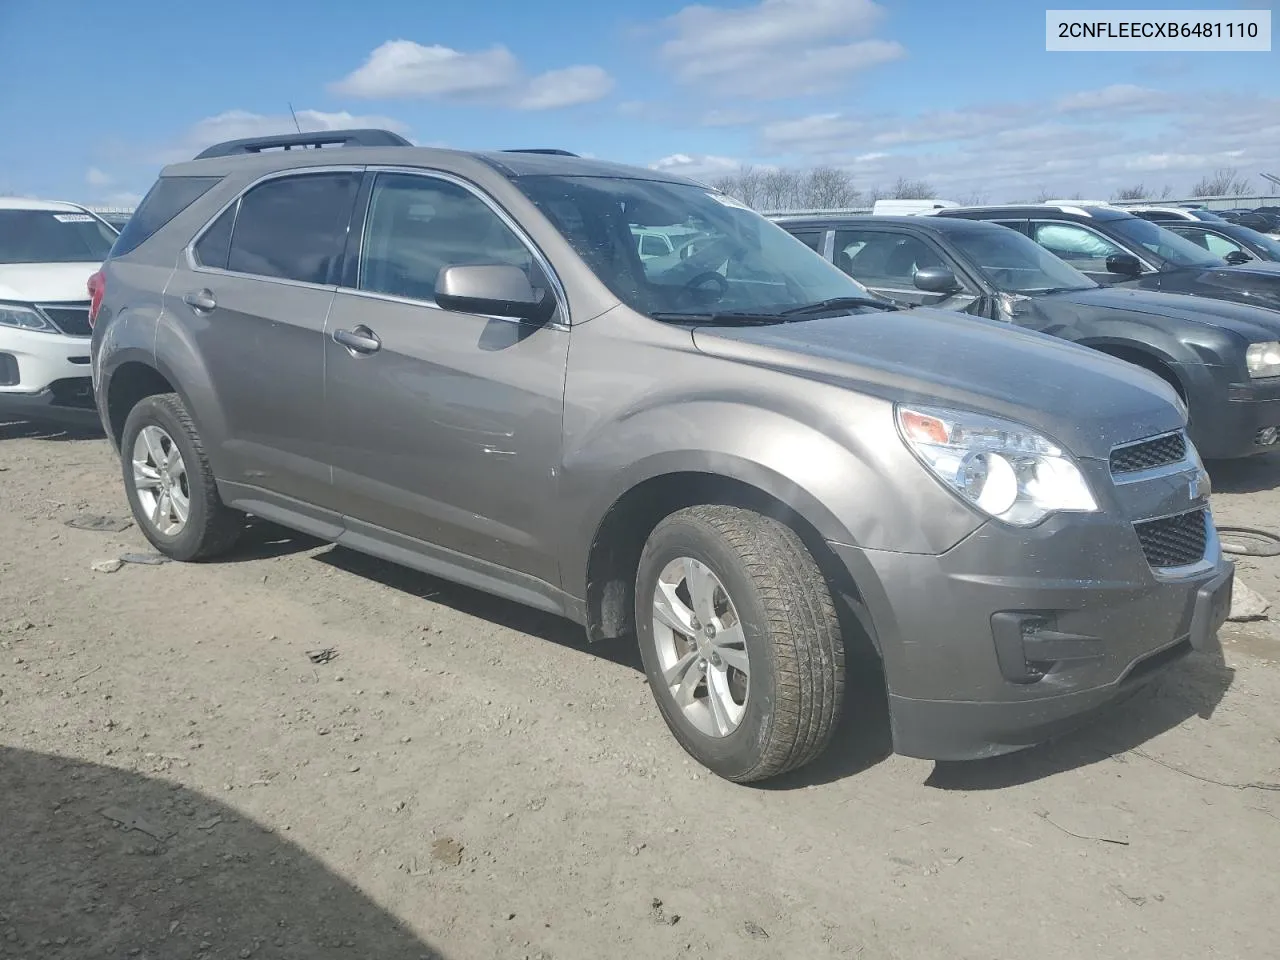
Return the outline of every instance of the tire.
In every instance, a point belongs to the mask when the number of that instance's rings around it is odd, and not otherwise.
[[[677,740],[694,759],[722,778],[743,783],[769,779],[807,764],[826,749],[841,714],[845,676],[843,639],[830,590],[812,555],[790,527],[752,511],[724,505],[701,505],[680,510],[659,523],[648,538],[638,565],[636,584],[636,628],[643,664],[658,707]],[[713,635],[696,646],[670,626],[675,621],[706,637],[707,633],[696,612],[708,608],[689,591],[690,582],[704,583],[707,570],[717,582]],[[664,598],[664,620],[655,628],[655,599]],[[745,685],[737,667],[744,653],[748,670]]]
[[[120,449],[125,487],[131,510],[140,529],[158,551],[174,560],[191,561],[210,559],[225,553],[235,545],[244,527],[245,515],[224,505],[219,497],[214,476],[189,413],[177,393],[146,396],[128,414],[122,432]],[[172,473],[166,471],[173,494],[169,501],[186,496],[186,520],[179,525],[157,524],[149,506],[159,499],[159,489],[143,493],[135,479],[135,452],[145,431],[140,450],[151,450],[146,441],[158,437],[157,428],[168,442],[159,444],[166,460],[175,446],[181,460],[181,470],[175,465]],[[144,470],[150,478],[156,457],[143,453]],[[176,518],[176,512],[162,511]]]

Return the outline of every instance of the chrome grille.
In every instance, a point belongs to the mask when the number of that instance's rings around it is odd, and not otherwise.
[[[89,323],[89,303],[80,304],[38,304],[39,310],[46,316],[65,334],[70,336],[85,337],[91,336],[92,330]]]
[[[1186,457],[1186,441],[1182,432],[1165,435],[1116,448],[1110,454],[1110,468],[1113,475],[1140,471],[1179,462]]]
[[[1134,523],[1134,527],[1149,565],[1154,568],[1163,568],[1183,566],[1195,563],[1201,560],[1205,554],[1207,542],[1207,512],[1203,507],[1165,518]]]

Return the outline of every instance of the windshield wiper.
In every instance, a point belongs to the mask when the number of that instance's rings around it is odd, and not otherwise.
[[[793,317],[822,312],[859,307],[868,307],[888,311],[893,311],[901,309],[900,305],[888,300],[868,297],[847,296],[832,298],[783,310],[778,315],[782,317]]]
[[[652,318],[661,321],[690,322],[730,326],[756,326],[777,324],[785,321],[781,314],[773,313],[729,312],[657,312],[649,314]]]

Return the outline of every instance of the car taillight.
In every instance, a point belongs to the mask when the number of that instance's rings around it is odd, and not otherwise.
[[[87,289],[90,299],[90,305],[88,318],[91,329],[95,324],[105,291],[105,277],[104,272],[100,269],[88,278]]]

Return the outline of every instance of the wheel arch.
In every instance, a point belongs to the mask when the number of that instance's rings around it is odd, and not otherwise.
[[[700,504],[720,504],[745,508],[777,520],[794,530],[816,561],[828,583],[840,614],[846,637],[871,640],[862,628],[864,604],[857,585],[826,541],[847,539],[848,534],[835,518],[802,489],[767,468],[754,464],[740,473],[684,468],[654,472],[632,485],[613,501],[598,523],[587,554],[585,596],[586,630],[591,641],[634,638],[635,574],[643,546],[658,522],[677,510]]]

